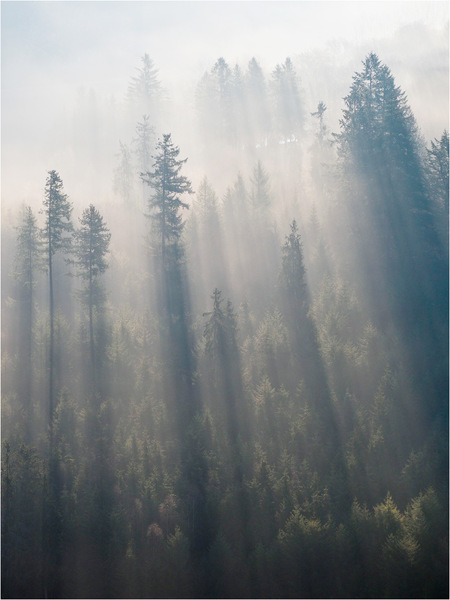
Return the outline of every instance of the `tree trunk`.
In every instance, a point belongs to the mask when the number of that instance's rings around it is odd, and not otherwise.
[[[49,237],[49,292],[50,314],[50,337],[49,360],[49,424],[50,446],[50,455],[52,455],[53,447],[53,423],[54,401],[53,379],[54,359],[54,303],[53,280],[51,246],[50,235]]]
[[[94,341],[93,320],[93,292],[92,285],[93,287],[92,274],[92,266],[90,266],[89,283],[89,324],[90,346],[91,370],[92,378],[92,382],[94,394],[96,393],[96,380],[95,357]]]

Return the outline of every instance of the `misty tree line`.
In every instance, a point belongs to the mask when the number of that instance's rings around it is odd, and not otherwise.
[[[71,202],[59,173],[48,171],[39,219],[27,206],[16,229],[5,230],[4,243],[15,250],[14,270],[3,283],[2,372],[2,595],[10,597],[448,597],[448,132],[425,145],[403,92],[376,55],[370,54],[352,80],[337,134],[328,130],[324,102],[308,113],[292,61],[277,66],[268,81],[254,58],[244,73],[220,58],[196,86],[199,142],[216,159],[232,149],[249,157],[251,168],[235,176],[220,199],[207,175],[195,189],[186,174],[188,166],[171,134],[163,133],[165,96],[156,68],[146,54],[129,87],[127,101],[134,136],[131,144],[120,143],[114,185],[122,206],[114,235],[101,211],[91,203],[73,223]],[[317,200],[306,209],[295,195],[305,185],[299,165],[309,164],[311,193]],[[313,140],[305,133],[308,116],[314,125]]]

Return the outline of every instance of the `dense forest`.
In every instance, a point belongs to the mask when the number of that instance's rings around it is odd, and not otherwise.
[[[2,223],[2,598],[448,598],[448,279],[449,137],[424,140],[406,97],[388,66],[373,52],[355,66],[336,131],[330,131],[324,100],[308,105],[294,61],[289,58],[266,73],[255,58],[235,67],[219,57],[193,86],[190,101],[195,115],[189,156],[172,128],[173,100],[152,59],[146,53],[124,87],[124,98],[109,131],[121,131],[112,151],[104,131],[110,127],[86,108],[85,117],[98,142],[88,149],[80,133],[72,152],[115,154],[115,165],[103,196],[94,195],[75,205],[61,171],[43,171],[39,205],[18,206]]]

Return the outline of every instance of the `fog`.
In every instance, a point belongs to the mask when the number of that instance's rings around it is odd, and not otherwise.
[[[40,202],[42,190],[42,173],[51,164],[64,174],[72,194],[86,194],[85,185],[102,195],[111,195],[110,180],[119,139],[133,135],[124,129],[122,117],[127,88],[143,54],[148,53],[159,72],[160,81],[167,91],[169,106],[169,125],[180,145],[186,128],[184,151],[190,157],[191,148],[188,143],[196,131],[194,100],[195,86],[203,74],[222,55],[231,67],[238,63],[244,69],[252,57],[256,58],[267,75],[288,56],[293,60],[300,78],[306,106],[311,113],[321,99],[327,104],[330,128],[335,132],[351,75],[367,52],[375,51],[395,73],[397,81],[407,92],[411,107],[427,140],[439,136],[448,120],[447,53],[448,21],[444,4],[437,2],[389,3],[377,2],[318,2],[210,2],[3,2],[2,7],[2,192],[4,206],[18,202]],[[94,135],[102,135],[105,143],[101,152],[96,152],[95,165],[83,155],[72,156],[80,139],[92,148]],[[205,171],[205,167],[190,160],[188,169]],[[81,168],[86,173],[82,179],[77,174]],[[89,119],[97,122],[94,131]]]
[[[448,597],[448,156],[449,84],[448,4],[441,2],[15,2],[2,2],[2,597],[148,598],[291,597]]]

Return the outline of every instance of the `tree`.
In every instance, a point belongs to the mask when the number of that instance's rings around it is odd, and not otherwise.
[[[245,80],[246,85],[247,115],[252,115],[252,119],[250,119],[251,137],[250,141],[255,145],[263,146],[267,145],[267,139],[270,132],[271,124],[270,113],[267,95],[267,88],[263,72],[259,64],[254,57],[249,62]]]
[[[440,139],[431,140],[431,148],[427,150],[427,167],[433,201],[437,204],[437,211],[440,218],[438,220],[438,226],[443,245],[448,256],[448,227],[449,205],[449,139],[448,132],[444,131]]]
[[[158,78],[158,71],[149,55],[146,52],[141,59],[142,63],[141,67],[137,69],[138,73],[137,76],[131,78],[127,95],[137,114],[146,114],[151,116],[153,122],[158,122],[159,115],[161,107],[162,89],[161,84]]]
[[[449,136],[446,129],[439,140],[431,141],[431,148],[427,149],[428,159],[428,167],[434,185],[433,187],[438,199],[443,204],[444,212],[448,214],[449,206]]]
[[[209,317],[208,321],[205,324],[203,335],[205,339],[205,351],[212,359],[221,358],[225,352],[226,342],[225,319],[225,315],[221,306],[223,300],[221,297],[221,291],[215,288],[211,297],[213,301],[213,309],[209,312],[203,313],[203,317]]]
[[[94,308],[98,308],[102,301],[102,291],[97,279],[108,267],[105,256],[109,251],[109,246],[111,235],[98,210],[92,204],[84,210],[80,220],[81,227],[74,234],[74,247],[75,263],[79,277],[84,281],[85,287],[82,297],[83,301],[87,304],[89,312],[89,333],[92,380],[95,389],[96,383],[96,361],[94,337],[94,324],[93,320]]]
[[[228,300],[225,310],[221,307],[223,300],[221,296],[222,292],[215,287],[212,297],[213,303],[212,311],[204,313],[202,317],[208,317],[204,329],[203,336],[205,340],[205,352],[212,374],[214,394],[219,405],[219,413],[224,414],[226,430],[236,455],[235,476],[238,483],[242,483],[242,478],[240,450],[236,445],[239,433],[248,435],[248,421],[244,402],[239,350],[237,342],[237,320],[231,300]]]
[[[135,150],[138,160],[138,165],[140,172],[147,172],[150,168],[152,145],[152,138],[155,132],[153,127],[150,126],[148,115],[143,115],[142,121],[137,123],[136,130],[137,137],[133,141],[135,146]]]
[[[253,170],[253,175],[251,179],[252,189],[250,196],[253,207],[258,210],[264,210],[268,208],[271,202],[270,193],[269,176],[262,164],[259,160]]]
[[[387,312],[393,315],[401,338],[408,350],[411,370],[416,375],[418,389],[424,383],[427,373],[434,372],[431,378],[442,394],[444,389],[448,391],[448,368],[445,377],[440,357],[448,357],[448,257],[436,227],[437,214],[429,195],[423,157],[425,152],[415,121],[404,92],[397,86],[389,68],[372,52],[364,61],[362,70],[353,76],[353,83],[345,100],[345,108],[340,122],[341,131],[336,137],[342,185],[342,195],[347,206],[345,217],[341,222],[341,240],[353,242],[346,250],[346,262],[362,281],[367,303],[377,327],[385,328]],[[434,357],[429,363],[423,360],[424,353]],[[428,410],[432,410],[428,401]]]
[[[50,446],[52,445],[54,406],[54,318],[55,314],[54,301],[53,258],[56,253],[68,253],[71,245],[71,239],[68,235],[74,230],[71,221],[72,206],[63,190],[63,183],[58,173],[54,170],[48,172],[45,188],[44,207],[41,211],[45,217],[45,222],[42,234],[46,247],[46,255],[49,278],[49,292],[50,340],[49,363],[49,418]]]
[[[153,171],[141,173],[142,180],[149,185],[153,192],[149,202],[149,216],[153,223],[155,233],[159,238],[157,246],[161,259],[162,272],[167,273],[169,269],[181,259],[182,251],[180,240],[184,225],[180,213],[180,209],[186,209],[190,207],[179,198],[186,193],[193,193],[191,183],[188,178],[180,174],[181,169],[188,159],[181,160],[177,159],[180,149],[172,143],[171,134],[165,134],[156,147],[157,153],[154,157]]]
[[[282,249],[282,263],[280,275],[280,284],[282,289],[286,294],[290,306],[301,311],[306,315],[309,305],[305,275],[305,271],[301,238],[299,233],[297,224],[295,218],[290,225],[290,233],[285,239],[285,243]]]
[[[190,180],[179,172],[188,159],[178,160],[180,149],[172,143],[171,134],[165,134],[156,147],[157,153],[154,157],[153,170],[140,175],[153,191],[149,201],[149,217],[152,224],[151,241],[151,248],[156,268],[159,310],[163,330],[168,329],[163,335],[167,348],[166,362],[174,371],[179,379],[185,382],[186,387],[184,395],[191,393],[192,359],[186,308],[188,296],[185,289],[186,281],[184,269],[184,250],[181,238],[184,226],[180,211],[189,208],[188,204],[181,200],[181,195],[193,193]]]
[[[205,299],[209,298],[211,287],[225,280],[225,270],[223,257],[222,230],[218,206],[218,198],[207,178],[204,177],[196,191],[196,197],[192,207],[192,214],[190,219],[189,228],[185,233],[188,239],[190,274],[194,296],[201,306],[204,306]],[[198,268],[201,263],[202,267]]]
[[[324,115],[327,109],[327,107],[323,101],[320,101],[317,107],[317,111],[311,113],[311,116],[317,118],[319,126],[316,136],[319,142],[319,144],[321,147],[326,139],[327,132],[328,134],[328,129],[324,122]]]
[[[73,230],[71,220],[72,206],[63,190],[63,183],[58,173],[53,170],[48,172],[43,203],[44,207],[41,211],[45,217],[45,222],[42,234],[46,248],[46,255],[49,277],[49,317],[50,321],[49,362],[49,404],[48,408],[49,430],[49,472],[48,499],[44,511],[44,516],[47,538],[44,544],[44,577],[46,589],[50,589],[50,593],[56,597],[60,594],[61,576],[60,566],[62,557],[61,550],[62,522],[61,495],[61,474],[59,469],[57,453],[55,452],[53,431],[55,411],[54,400],[54,379],[55,347],[54,322],[55,318],[54,297],[53,261],[55,254],[69,253],[71,246],[71,234]]]
[[[286,58],[285,62],[281,65],[277,65],[272,75],[272,90],[274,105],[275,116],[274,120],[275,124],[275,132],[279,140],[286,141],[297,141],[303,127],[304,114],[299,89],[298,78],[290,58]]]
[[[201,126],[206,142],[210,143],[220,141],[233,141],[234,126],[233,117],[233,73],[229,66],[222,56],[216,62],[210,71],[205,73],[197,87],[196,100]]]
[[[15,268],[15,275],[20,284],[20,310],[22,336],[19,342],[19,351],[21,367],[20,386],[21,390],[20,395],[28,418],[26,424],[26,439],[29,439],[29,424],[28,420],[31,416],[29,412],[31,407],[32,354],[33,342],[33,330],[34,298],[33,294],[36,283],[36,272],[44,268],[43,244],[39,229],[34,215],[30,206],[25,206],[23,214],[22,223],[18,228]]]

